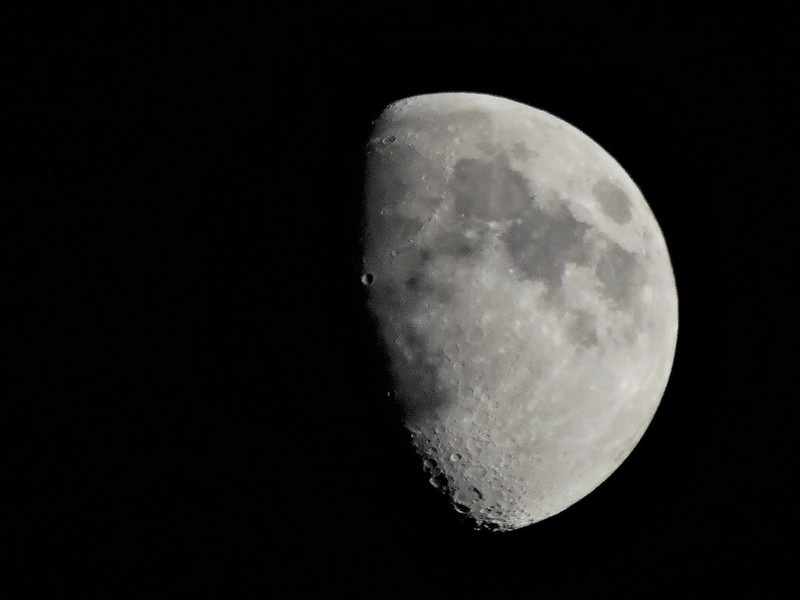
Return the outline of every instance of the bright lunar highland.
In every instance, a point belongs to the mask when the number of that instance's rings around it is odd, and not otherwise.
[[[471,517],[477,527],[504,532],[532,524],[562,511],[591,492],[619,466],[642,437],[665,391],[676,348],[678,309],[675,281],[664,237],[641,192],[620,165],[587,135],[555,116],[508,99],[472,93],[440,93],[403,99],[388,106],[376,121],[367,149],[364,213],[363,278],[368,291],[367,304],[388,358],[395,396],[431,484],[447,493],[457,511]]]

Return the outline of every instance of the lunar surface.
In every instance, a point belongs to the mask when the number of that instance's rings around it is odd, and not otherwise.
[[[362,283],[367,287],[367,302],[390,366],[394,396],[403,408],[403,418],[431,484],[448,495],[456,511],[469,516],[477,527],[504,532],[532,524],[562,511],[591,492],[619,466],[642,437],[664,393],[674,357],[678,325],[676,287],[664,237],[641,192],[620,165],[594,141],[574,127],[546,112],[503,98],[471,93],[443,93],[406,98],[387,107],[376,122],[367,146]]]

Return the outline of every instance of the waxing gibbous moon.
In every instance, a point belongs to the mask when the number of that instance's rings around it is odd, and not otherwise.
[[[675,351],[678,325],[676,286],[664,237],[641,192],[620,165],[586,134],[551,114],[508,99],[473,93],[441,93],[413,97],[390,104],[376,121],[367,148],[364,213],[363,282],[367,289],[367,304],[387,356],[395,396],[431,484],[448,494],[456,511],[469,516],[479,528],[503,531],[523,527],[558,513],[590,493],[620,465],[641,438],[664,394]]]

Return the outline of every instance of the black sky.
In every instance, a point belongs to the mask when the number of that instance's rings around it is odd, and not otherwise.
[[[6,89],[9,150],[5,289],[17,307],[9,316],[7,399],[12,436],[6,439],[14,492],[23,492],[11,516],[24,541],[13,554],[30,596],[137,597],[333,597],[502,597],[514,590],[544,598],[618,595],[707,597],[715,590],[752,598],[797,593],[791,570],[797,557],[797,319],[794,278],[797,267],[797,46],[787,13],[687,13],[671,10],[551,9],[447,15],[395,5],[363,12],[296,6],[294,12],[102,12],[38,13],[13,22],[20,37]],[[465,526],[426,483],[386,395],[386,381],[363,311],[357,256],[362,150],[372,121],[391,100],[436,91],[474,91],[504,96],[552,112],[593,137],[621,163],[643,191],[664,232],[675,269],[680,305],[680,333],[672,379],[651,427],[628,461],[595,492],[560,515],[509,534],[479,535]]]

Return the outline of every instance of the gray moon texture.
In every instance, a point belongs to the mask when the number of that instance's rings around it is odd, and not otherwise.
[[[389,105],[376,120],[367,148],[363,221],[363,277],[369,309],[388,360],[394,396],[403,409],[403,419],[431,484],[449,496],[455,510],[471,518],[476,527],[497,531],[515,530],[559,513],[591,492],[623,462],[644,434],[663,396],[673,363],[678,329],[678,305],[675,281],[664,237],[648,204],[630,176],[603,148],[575,127],[548,113],[505,98],[473,93],[439,93],[408,98]]]

